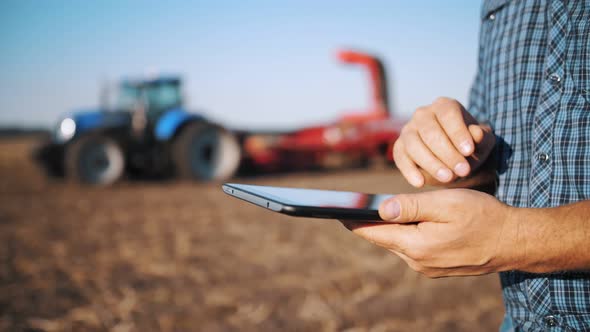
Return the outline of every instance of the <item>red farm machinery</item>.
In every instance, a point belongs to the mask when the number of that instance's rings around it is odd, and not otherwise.
[[[371,104],[365,111],[345,114],[332,123],[313,126],[286,133],[252,133],[243,136],[243,166],[254,171],[273,171],[315,169],[329,169],[349,167],[362,167],[370,165],[377,161],[381,162],[385,161],[392,162],[392,148],[403,124],[392,117],[388,96],[386,72],[384,65],[378,57],[358,51],[344,50],[337,53],[339,60],[344,63],[363,67],[370,76]]]

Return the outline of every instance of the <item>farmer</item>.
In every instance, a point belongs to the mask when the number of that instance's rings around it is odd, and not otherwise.
[[[484,1],[481,17],[478,66],[467,111],[458,101],[448,98],[439,98],[431,104],[417,109],[394,146],[394,157],[399,170],[411,185],[422,188],[425,184],[444,185],[481,178],[491,168],[497,176],[496,197],[471,189],[446,189],[422,193],[398,195],[382,204],[379,211],[382,218],[393,223],[377,225],[345,222],[346,226],[362,237],[388,249],[399,256],[413,269],[431,277],[479,275],[500,271],[506,314],[500,331],[590,331],[590,1],[508,0]]]

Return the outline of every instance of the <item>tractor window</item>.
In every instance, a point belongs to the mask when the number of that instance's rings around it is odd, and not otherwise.
[[[146,86],[146,96],[148,107],[148,112],[152,115],[156,115],[171,108],[181,106],[182,100],[179,84],[174,82],[167,82]]]

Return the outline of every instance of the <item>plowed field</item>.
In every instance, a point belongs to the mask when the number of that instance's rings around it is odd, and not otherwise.
[[[498,278],[494,275],[474,278],[451,278],[431,280],[412,271],[397,257],[354,236],[336,221],[297,219],[272,213],[226,196],[217,184],[174,182],[123,182],[111,188],[88,188],[46,179],[30,160],[31,150],[37,142],[33,139],[4,139],[0,143],[0,329],[6,331],[385,331],[493,331],[499,326],[503,312]],[[403,192],[412,190],[395,170],[356,170],[331,173],[304,173],[235,179],[250,183],[373,192]]]

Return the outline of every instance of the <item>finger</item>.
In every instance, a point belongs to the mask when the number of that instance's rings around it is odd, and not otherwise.
[[[467,161],[455,147],[439,123],[436,120],[427,122],[420,126],[418,132],[422,140],[432,153],[458,176],[466,176],[470,173],[470,168]]]
[[[374,223],[366,222],[346,221],[342,223],[355,234],[370,242],[385,248],[403,251],[409,244],[417,242],[417,239],[419,235],[416,225],[408,224]]]
[[[454,176],[452,171],[436,157],[424,143],[416,131],[408,131],[404,140],[404,145],[409,158],[416,164],[434,177],[440,182],[445,183],[452,181]]]
[[[475,276],[490,273],[493,269],[488,267],[476,266],[463,266],[441,267],[430,266],[429,264],[416,260],[406,253],[398,251],[390,250],[391,251],[398,256],[413,270],[430,278],[454,277],[457,276]]]
[[[368,221],[364,220],[340,219],[338,221],[346,228],[350,231],[354,231],[355,229],[359,227],[373,225],[377,224],[377,222]]]
[[[476,123],[474,119],[466,112],[464,112],[462,107],[458,102],[456,107],[447,106],[447,107],[438,109],[435,113],[436,118],[442,127],[456,149],[464,156],[468,156],[472,154],[475,149],[475,144],[469,131],[467,124],[473,121]]]
[[[338,220],[344,227],[350,231],[354,230],[353,229],[353,222],[349,220]]]
[[[425,182],[425,178],[420,171],[413,161],[409,158],[401,140],[398,140],[394,146],[394,161],[396,165],[406,180],[413,186],[418,188],[423,186]]]
[[[423,266],[419,263],[413,259],[408,256],[404,253],[400,251],[396,251],[390,250],[392,251],[397,255],[413,270],[417,272],[420,272],[423,268]]]
[[[423,262],[416,260],[410,256],[402,252],[398,251],[390,250],[404,261],[412,270],[430,278],[438,278],[451,276],[472,275],[468,268],[461,271],[459,269],[449,268],[439,268],[427,266]]]

